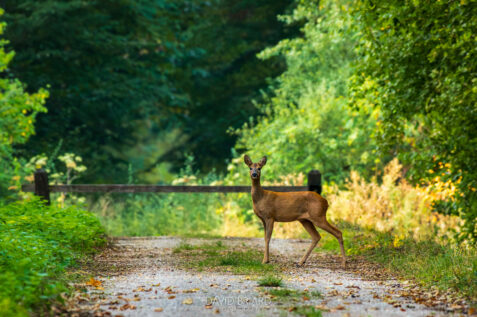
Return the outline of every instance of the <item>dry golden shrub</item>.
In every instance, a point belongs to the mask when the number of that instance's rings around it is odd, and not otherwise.
[[[396,158],[385,167],[382,182],[378,183],[375,179],[367,183],[358,173],[352,172],[345,186],[346,190],[340,190],[335,186],[326,189],[328,193],[327,198],[331,204],[328,213],[329,219],[333,221],[341,220],[367,228],[383,231],[390,232],[403,237],[412,237],[419,240],[433,238],[442,239],[450,236],[451,230],[458,230],[459,217],[442,215],[432,211],[431,204],[437,195],[427,187],[415,187],[408,183],[402,176],[402,166]]]

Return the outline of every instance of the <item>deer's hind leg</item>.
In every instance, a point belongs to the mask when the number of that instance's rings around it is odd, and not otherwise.
[[[312,241],[308,249],[301,259],[299,263],[298,262],[298,266],[302,266],[305,263],[313,249],[314,249],[321,238],[320,234],[319,234],[311,221],[307,220],[300,220],[300,222],[310,235],[312,239]]]
[[[346,267],[346,258],[343,241],[342,233],[339,229],[332,225],[327,221],[326,217],[320,217],[316,219],[313,219],[313,223],[318,227],[328,232],[334,236],[335,236],[339,243],[341,251],[342,257],[342,265]]]

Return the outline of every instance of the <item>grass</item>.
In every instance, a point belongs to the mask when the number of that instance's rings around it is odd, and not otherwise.
[[[452,290],[468,298],[477,306],[477,253],[476,249],[443,245],[431,240],[417,241],[409,237],[396,236],[389,232],[385,233],[361,228],[357,226],[343,222],[338,224],[344,235],[345,246],[348,255],[362,255],[368,260],[380,264],[385,268],[395,273],[403,279],[413,280],[428,288],[435,287],[443,291]],[[339,253],[339,245],[335,238],[325,233],[314,252],[326,251],[335,253]]]
[[[211,244],[192,245],[186,242],[183,242],[173,249],[173,253],[181,253],[187,251],[197,250],[202,251],[205,253],[214,253],[214,251],[218,251],[226,249],[225,248],[225,246],[222,241],[216,241],[215,243]]]
[[[413,279],[428,287],[435,286],[444,291],[451,289],[471,299],[477,305],[477,255],[474,251],[461,249],[440,245],[432,241],[422,241],[418,242],[411,239],[406,239],[400,242],[396,246],[396,239],[389,234],[382,234],[375,240],[368,240],[370,244],[357,252],[365,255],[371,260],[376,262],[397,273],[406,279]]]
[[[226,271],[238,274],[263,274],[273,272],[277,270],[276,265],[270,264],[262,264],[262,253],[259,251],[243,247],[239,250],[230,250],[224,245],[222,241],[218,241],[214,243],[206,243],[199,245],[192,245],[185,242],[173,249],[173,253],[182,255],[184,259],[184,264],[187,268],[202,271],[211,270]]]
[[[307,297],[311,299],[314,298],[322,298],[322,296],[321,292],[317,291],[308,292],[295,290],[286,288],[278,288],[276,289],[268,289],[267,288],[266,293],[272,296],[272,300],[279,300],[281,301],[289,299],[299,299],[305,297]]]
[[[294,313],[300,316],[311,317],[320,317],[322,316],[322,312],[318,309],[312,306],[299,306],[292,310],[293,312]]]
[[[282,278],[278,276],[272,275],[268,275],[258,280],[258,284],[259,286],[268,287],[281,287],[283,284]]]
[[[23,201],[0,207],[0,316],[26,316],[34,314],[45,315],[53,301],[61,301],[60,294],[69,291],[68,282],[75,277],[67,275],[66,269],[76,265],[78,260],[95,252],[96,248],[104,244],[103,229],[95,216],[88,212],[75,207],[61,208],[46,206],[36,200],[31,201]]]
[[[205,250],[204,253],[208,256],[204,259],[200,260],[197,264],[198,268],[203,270],[209,268],[223,268],[236,274],[255,274],[271,272],[278,270],[274,264],[262,264],[262,256],[261,252],[253,250],[233,251],[218,252],[214,250]]]

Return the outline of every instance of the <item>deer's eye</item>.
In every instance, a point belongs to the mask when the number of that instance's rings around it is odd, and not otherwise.
[[[252,168],[249,169],[252,170]]]
[[[258,168],[259,172],[261,169],[262,168]]]

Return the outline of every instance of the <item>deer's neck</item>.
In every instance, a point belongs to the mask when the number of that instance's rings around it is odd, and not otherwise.
[[[251,193],[253,202],[258,202],[264,195],[264,191],[260,184],[260,180],[259,178],[257,179],[252,179],[252,184]]]

